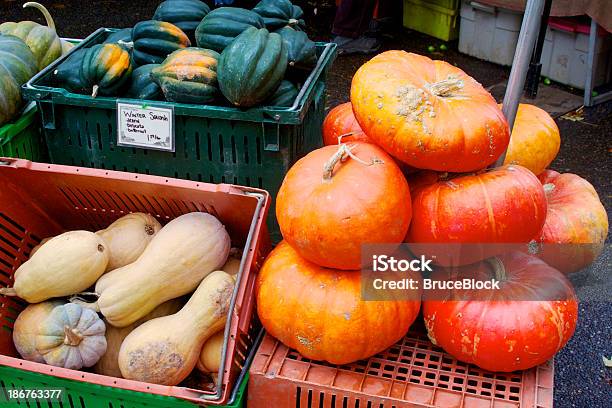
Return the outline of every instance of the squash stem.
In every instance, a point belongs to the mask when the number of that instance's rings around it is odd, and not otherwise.
[[[501,282],[505,281],[507,278],[505,267],[502,261],[497,257],[493,257],[486,259],[486,261],[492,268],[494,272],[495,279]]]
[[[448,78],[440,81],[429,84],[428,89],[429,87],[430,92],[439,97],[450,97],[454,96],[453,94],[460,90],[464,87],[464,83],[461,79],[450,76]]]
[[[99,90],[99,86],[98,85],[94,85],[92,89],[92,96],[94,99],[97,95]]]
[[[32,7],[38,9],[43,15],[45,19],[46,23],[48,27],[55,31],[56,27],[53,19],[46,7],[41,4],[37,2],[25,2],[27,3],[23,4],[23,8]]]
[[[17,296],[17,293],[15,289],[11,287],[6,287],[8,288],[0,288],[0,294],[6,296]]]
[[[81,342],[83,339],[83,335],[77,330],[66,325],[65,327],[64,325],[64,335],[65,333],[64,343],[65,345],[74,346],[78,346]]]
[[[339,144],[338,151],[326,162],[324,166],[323,181],[329,182],[333,175],[333,171],[337,163],[344,161],[348,157],[366,166],[377,164],[384,164],[384,161],[376,157],[372,157],[370,163],[367,162],[361,159],[352,153],[352,150],[358,145],[352,144],[354,145]]]

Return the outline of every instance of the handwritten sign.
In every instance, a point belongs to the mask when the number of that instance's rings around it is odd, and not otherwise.
[[[152,106],[146,106],[117,102],[117,145],[122,146],[137,147],[146,149],[161,150],[175,152],[174,124],[174,112],[172,108]]]

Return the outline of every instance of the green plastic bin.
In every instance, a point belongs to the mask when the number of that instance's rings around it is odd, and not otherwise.
[[[10,157],[28,159],[34,161],[43,161],[46,157],[46,151],[40,129],[40,124],[36,106],[32,105],[25,110],[21,117],[14,122],[0,127],[0,157]]]
[[[116,98],[73,94],[63,89],[50,86],[49,76],[61,60],[55,62],[37,75],[24,86],[24,95],[37,102],[43,126],[43,131],[52,163],[143,173],[214,183],[229,183],[266,189],[273,197],[268,224],[274,242],[280,241],[280,235],[275,216],[275,197],[286,173],[292,164],[307,153],[322,145],[321,128],[325,113],[326,85],[327,73],[336,55],[336,45],[332,43],[317,43],[318,63],[306,79],[293,106],[289,108],[264,107],[242,110],[235,107],[153,102],[147,104],[174,108],[175,126],[175,152],[170,152],[118,146],[116,142]],[[77,47],[86,47],[102,42],[114,29],[101,28],[91,35]]]
[[[459,0],[438,0],[434,1],[420,0],[404,0],[403,20],[404,26],[419,32],[424,33],[444,41],[454,40],[458,37],[459,19]]]
[[[180,399],[102,386],[94,384],[63,379],[4,366],[0,366],[0,384],[2,388],[0,398],[0,407],[15,407],[74,408],[138,408],[142,407],[167,408],[195,408],[199,406]],[[7,389],[22,389],[26,390],[43,389],[61,389],[63,393],[62,401],[37,401],[8,401]],[[243,376],[232,403],[222,406],[215,406],[221,408],[240,408],[245,406],[245,394],[248,381],[248,372]]]

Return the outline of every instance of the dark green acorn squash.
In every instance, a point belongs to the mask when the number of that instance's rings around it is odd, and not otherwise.
[[[299,92],[298,87],[291,82],[287,80],[283,80],[280,85],[270,99],[267,100],[265,104],[268,106],[283,107],[291,107],[295,101]]]
[[[116,44],[98,44],[86,50],[80,68],[80,78],[87,89],[92,91],[91,95],[95,98],[98,94],[111,96],[116,95],[121,88],[130,78],[132,71],[132,62],[128,51]]]
[[[152,70],[160,66],[159,64],[146,64],[148,65],[143,65],[135,69],[132,73],[129,87],[124,95],[128,98],[147,100],[157,100],[161,99],[162,93],[161,89],[157,83],[153,79],[151,75]]]
[[[178,27],[168,22],[150,20],[137,23],[132,30],[133,56],[134,61],[137,65],[154,64],[160,64],[171,53],[178,49],[190,47],[190,41],[186,34]]]
[[[305,23],[303,19],[303,10],[298,6],[293,4],[288,0],[261,0],[252,10],[262,16],[267,29],[273,31],[283,27],[284,26],[290,26],[297,29],[301,29],[305,28]]]
[[[152,20],[169,22],[177,26],[187,34],[192,44],[195,44],[195,30],[204,17],[210,12],[209,6],[205,3],[199,0],[166,0],[161,3],[156,10]]]
[[[55,86],[63,88],[74,93],[88,93],[87,85],[85,85],[81,79],[80,73],[81,65],[87,49],[77,49],[53,71],[52,81]]]
[[[23,100],[21,94],[21,86],[36,74],[38,65],[36,58],[29,47],[20,38],[10,35],[0,35],[0,126],[13,120],[23,106]]]
[[[132,28],[124,28],[109,35],[104,42],[105,43],[117,44],[121,46],[126,49],[131,49],[133,45],[132,42]]]
[[[201,21],[196,30],[195,36],[198,47],[222,52],[234,39],[248,28],[252,27],[259,28],[264,28],[265,24],[261,16],[255,12],[240,8],[226,7],[222,7],[212,11]]]
[[[32,21],[22,21],[18,23],[12,22],[7,22],[0,25],[0,34],[13,35],[23,40],[32,51],[37,59],[38,69],[41,70],[54,61],[62,55],[62,43],[55,29],[55,24],[48,10],[41,4],[34,2],[28,2],[23,5],[24,8],[29,7],[33,7],[41,11],[45,18],[47,26],[44,26]]]
[[[160,87],[167,101],[183,103],[192,103],[203,104],[211,102],[218,96],[217,70],[219,55],[216,51],[192,47],[181,50],[178,50],[169,55],[166,60],[152,71],[151,75],[153,79]]]
[[[220,89],[223,94],[233,105],[241,107],[250,107],[260,104],[273,95],[281,83],[287,68],[287,52],[286,47],[279,34],[269,33],[267,29],[259,29],[251,27],[238,36],[222,53],[219,62],[218,72]]]
[[[317,60],[316,47],[315,43],[309,39],[305,32],[296,30],[288,26],[286,26],[276,31],[282,38],[287,48],[289,65],[310,68],[316,65]]]

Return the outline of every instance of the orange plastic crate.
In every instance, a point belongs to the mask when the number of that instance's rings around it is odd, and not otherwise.
[[[12,341],[13,322],[26,303],[20,299],[0,296],[0,365],[21,369],[61,378],[159,395],[176,397],[200,404],[221,405],[227,402],[256,336],[258,327],[254,305],[253,287],[257,270],[269,250],[269,237],[264,223],[269,206],[269,195],[265,190],[222,184],[218,185],[153,176],[85,168],[36,163],[18,159],[0,158],[0,286],[11,286],[14,272],[29,256],[31,249],[45,237],[56,235],[67,230],[85,229],[94,231],[105,227],[126,213],[139,211],[152,214],[163,224],[180,215],[196,211],[208,212],[218,217],[225,225],[234,246],[244,248],[238,280],[232,299],[231,315],[226,326],[225,359],[219,374],[221,386],[214,390],[197,389],[179,385],[172,387],[145,383],[30,362],[19,358]],[[188,378],[187,382],[193,388],[194,381]]]
[[[308,360],[295,351],[288,348],[267,333],[264,338],[251,365],[248,392],[248,408],[274,407],[279,408],[397,408],[420,407],[467,408],[544,408],[553,406],[553,382],[554,372],[552,360],[548,363],[527,371],[510,373],[492,373],[458,361],[434,345],[420,332],[410,332],[406,337],[385,351],[369,359],[348,365],[338,366]]]

